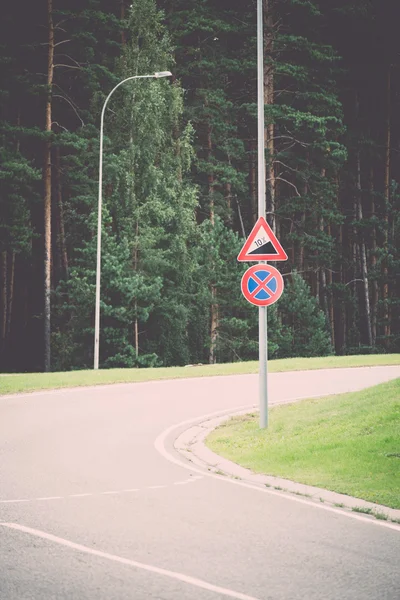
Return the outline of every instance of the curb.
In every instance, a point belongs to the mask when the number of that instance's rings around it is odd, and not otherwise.
[[[270,487],[284,493],[293,494],[307,498],[312,502],[322,502],[337,508],[341,508],[368,515],[375,518],[400,524],[400,510],[387,507],[347,495],[273,476],[256,474],[250,470],[241,466],[218,455],[205,446],[205,440],[210,433],[220,425],[234,416],[250,414],[249,408],[206,420],[191,427],[178,436],[174,443],[174,448],[187,460],[205,469],[210,472],[266,487]]]

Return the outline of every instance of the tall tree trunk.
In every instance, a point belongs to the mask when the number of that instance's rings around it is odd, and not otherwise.
[[[391,165],[390,161],[391,157],[390,149],[391,143],[391,67],[389,66],[387,71],[386,90],[386,105],[385,144],[384,184],[384,255],[382,267],[383,267],[383,289],[382,291],[384,327],[385,345],[387,346],[389,341],[388,338],[391,332],[390,324],[389,301],[388,263],[388,259],[389,223],[390,184],[390,169]]]
[[[356,222],[358,211],[358,202],[355,194],[353,200],[352,218],[351,237],[350,243],[351,245],[351,258],[352,256],[351,265],[351,287],[353,299],[348,315],[351,320],[350,330],[357,333],[357,342],[360,338],[360,331],[359,324],[357,321],[357,312],[355,307],[359,304],[358,293],[358,281],[360,278],[361,270],[359,267],[359,255],[358,234]]]
[[[301,227],[299,244],[298,261],[298,267],[301,273],[304,269],[304,239],[306,219],[306,215],[305,210],[303,210],[300,217]],[[305,198],[307,197],[309,189],[308,188],[308,182],[309,181],[305,180],[303,193]]]
[[[211,282],[210,288],[211,296],[210,319],[210,341],[209,364],[216,364],[217,360],[216,352],[218,336],[219,316],[219,309],[217,293],[217,288],[214,282]],[[214,174],[210,167],[208,175],[208,188],[210,204],[210,221],[213,226],[215,223],[214,188]],[[207,130],[207,158],[209,165],[211,165],[212,153],[212,135],[210,122],[208,123]]]
[[[216,285],[212,284],[211,287],[211,327],[210,325],[211,339],[209,361],[210,364],[217,364],[217,345],[218,337],[219,315],[219,306],[217,294],[217,289]]]
[[[126,13],[125,0],[120,0],[120,18],[122,22],[123,20],[124,22]],[[123,48],[126,44],[126,32],[124,27],[123,25],[121,32],[121,41]]]
[[[372,283],[372,320],[371,324],[372,336],[372,345],[376,346],[377,328],[377,318],[379,298],[379,288],[376,274],[377,256],[376,257],[377,249],[377,232],[375,220],[376,214],[376,210],[374,190],[374,168],[371,166],[369,178],[369,189],[371,201],[371,216],[373,220],[372,235],[371,264],[372,271],[375,271]]]
[[[292,265],[296,265],[296,244],[293,240],[290,248],[289,248],[287,253],[290,261]],[[291,221],[289,233],[291,237],[295,228],[294,223],[295,222]]]
[[[324,292],[322,284],[323,277],[321,272],[323,268],[322,261],[318,247],[315,253],[316,269],[313,275],[314,279],[314,283],[312,285],[312,289],[314,290],[314,294],[318,301],[319,305],[324,311],[326,317],[326,313],[324,305]],[[315,214],[315,229],[323,233],[324,231],[324,219],[322,215]],[[321,177],[325,177],[325,170],[323,167],[321,170]]]
[[[227,219],[227,223],[231,224],[232,222],[232,187],[231,183],[226,183],[225,186],[225,193],[226,207],[226,211],[228,216]]]
[[[274,47],[273,20],[272,9],[270,0],[264,0],[264,42],[265,46],[264,75],[264,102],[266,106],[274,105],[274,70],[273,55]],[[274,126],[273,122],[266,123],[265,132],[266,164],[267,186],[267,213],[268,221],[275,234],[276,232],[276,219],[275,215],[276,209],[276,184],[274,162]]]
[[[335,316],[334,312],[333,291],[332,287],[333,281],[333,273],[331,268],[327,270],[327,278],[326,283],[329,287],[328,300],[328,308],[329,320],[331,335],[331,339],[333,348],[335,348]],[[331,237],[331,227],[329,224],[328,229],[328,233]]]
[[[68,279],[69,274],[68,261],[68,257],[65,236],[64,211],[63,206],[61,180],[61,170],[60,151],[59,147],[55,147],[55,178],[56,204],[57,239],[57,248],[58,252],[62,278]]]
[[[331,329],[331,323],[329,313],[328,297],[327,288],[326,271],[324,265],[320,263],[319,269],[320,281],[320,290],[321,294],[322,306],[325,316],[326,322],[329,332],[332,348],[334,343],[333,333]],[[319,228],[321,232],[324,232],[324,219],[321,215],[319,222]]]
[[[250,140],[249,165],[249,175],[250,197],[250,203],[252,222],[253,226],[256,223],[258,211],[257,204],[257,153],[256,151],[257,145],[255,140]]]
[[[52,14],[52,0],[47,0],[48,38],[47,94],[45,114],[45,130],[48,135],[45,145],[43,177],[44,183],[44,368],[45,372],[50,371],[51,365],[51,350],[50,346],[51,324],[51,186],[51,148],[52,144],[51,140],[52,120],[52,92],[54,65],[54,30]]]
[[[228,215],[227,219],[227,223],[231,224],[232,222],[232,185],[230,182],[226,182],[224,188],[225,186],[225,195],[224,193],[226,204],[226,215]],[[231,158],[228,154],[228,163],[230,167],[231,165]]]
[[[7,316],[7,299],[8,295],[7,290],[8,275],[7,270],[7,252],[5,249],[1,254],[0,268],[1,276],[1,297],[0,302],[1,310],[0,339],[0,352],[1,364],[3,365],[6,352],[6,338]]]
[[[139,353],[139,324],[137,314],[138,305],[136,299],[135,301],[135,312],[134,331],[134,335],[135,353],[136,359],[138,359]]]
[[[6,325],[6,340],[9,341],[11,332],[12,312],[13,308],[14,292],[15,270],[15,260],[16,256],[14,251],[11,254],[11,261],[9,281],[8,288],[7,316]]]
[[[209,166],[208,179],[208,186],[209,204],[210,220],[213,226],[215,223],[215,216],[214,193],[214,174],[211,166]],[[208,122],[207,129],[207,160],[209,165],[211,165],[212,157],[212,133],[211,126]]]
[[[361,268],[364,290],[364,298],[366,318],[367,338],[369,346],[372,346],[372,337],[371,316],[369,292],[368,267],[367,264],[366,247],[364,237],[362,230],[359,235],[361,263]],[[362,229],[363,212],[362,205],[361,167],[360,153],[358,150],[357,155],[357,181],[356,185],[357,189],[357,217],[359,225]]]
[[[304,259],[305,255],[304,240],[304,236],[306,217],[305,211],[303,211],[301,215],[301,232],[302,234],[299,243],[298,267],[300,272],[304,271],[304,267],[305,263]]]
[[[243,220],[240,204],[238,199],[236,195],[236,200],[238,215],[240,223],[242,236],[244,238],[246,238],[246,233]]]
[[[135,299],[135,303],[134,308],[135,312],[134,329],[134,339],[135,355],[137,360],[139,353],[139,329],[138,312],[138,308],[137,299]],[[137,218],[136,223],[136,231],[135,229],[136,236],[134,250],[133,259],[133,263],[134,271],[137,272],[138,270],[138,255],[139,233],[139,221]]]
[[[347,345],[347,328],[346,307],[346,303],[343,297],[340,304],[340,329],[339,350],[342,355]],[[340,260],[339,270],[340,282],[343,287],[345,284],[345,275],[346,273],[343,260]],[[340,223],[339,230],[339,248],[343,250],[345,241],[344,230],[344,225]]]

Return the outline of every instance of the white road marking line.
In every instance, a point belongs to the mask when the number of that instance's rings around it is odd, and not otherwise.
[[[91,493],[80,493],[78,494],[73,494],[68,496],[66,496],[70,498],[85,497],[93,496],[95,494]]]
[[[27,527],[14,523],[0,522],[0,526],[22,532],[81,552],[140,569],[153,573],[171,578],[193,586],[200,588],[238,600],[260,600],[251,596],[209,583],[205,581],[191,576],[150,565],[101,551],[79,544],[70,541],[42,531]]]
[[[168,436],[175,430],[211,419],[211,418],[228,414],[235,414],[248,409],[249,411],[254,410],[255,405],[245,405],[223,411],[214,412],[198,417],[186,420],[171,426],[162,432],[156,439],[154,443],[154,447],[166,460],[179,466],[185,469],[222,482],[254,490],[263,493],[280,497],[284,499],[288,500],[333,513],[356,520],[378,526],[391,529],[400,533],[400,527],[393,523],[366,517],[354,512],[347,512],[338,508],[328,506],[323,503],[318,503],[267,488],[259,487],[250,483],[239,481],[226,476],[222,476],[199,469],[191,464],[186,464],[165,449],[165,442]],[[308,396],[289,399],[286,403],[306,399],[323,397],[320,393],[318,396]]]
[[[51,500],[62,499],[62,497],[60,496],[53,496],[51,497],[45,497],[35,498],[34,500],[38,501]]]
[[[126,493],[139,492],[148,489],[164,489],[171,485],[182,485],[196,481],[203,478],[203,476],[194,476],[189,479],[182,482],[176,482],[169,484],[149,486],[141,489],[137,488],[126,489],[124,490],[108,491],[92,493],[82,493],[63,496],[58,496],[44,497],[25,499],[18,499],[0,500],[0,504],[8,504],[40,501],[57,500],[64,500],[70,498],[77,498],[104,495],[120,495]]]

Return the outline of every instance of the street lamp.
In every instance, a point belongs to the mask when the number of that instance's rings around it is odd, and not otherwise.
[[[101,269],[101,244],[102,222],[102,188],[103,166],[103,139],[104,119],[105,109],[110,98],[117,88],[129,80],[144,78],[160,78],[173,76],[170,71],[162,71],[150,75],[132,76],[125,79],[118,83],[111,91],[104,102],[101,114],[100,135],[99,175],[98,202],[98,214],[97,237],[97,255],[96,278],[95,320],[94,353],[94,368],[96,371],[99,367],[99,346],[100,324],[100,291]]]

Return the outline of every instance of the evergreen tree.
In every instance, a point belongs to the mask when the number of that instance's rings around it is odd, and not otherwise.
[[[282,358],[300,356],[309,357],[331,355],[333,351],[324,314],[319,307],[317,301],[311,294],[310,289],[305,281],[298,273],[294,272],[291,276],[290,281],[286,286],[283,295],[279,302],[279,311],[282,327],[272,331],[271,341],[277,344],[276,355]]]
[[[126,366],[154,364],[157,359],[167,364],[187,362],[188,354],[185,333],[187,318],[186,290],[191,269],[190,244],[194,231],[194,208],[197,201],[194,187],[185,179],[191,158],[191,128],[182,124],[182,93],[177,82],[171,86],[167,81],[146,79],[129,82],[106,114],[106,129],[108,133],[104,153],[105,217],[102,275],[102,324],[101,353],[103,366]],[[126,29],[127,41],[118,71],[120,81],[132,73],[149,74],[164,70],[171,64],[170,43],[153,0],[132,4]],[[75,272],[75,279],[82,280],[88,267],[83,262]],[[94,245],[91,239],[87,244],[84,256],[93,256]],[[93,295],[94,271],[91,277],[88,273],[87,279]],[[80,314],[85,311],[79,298],[75,311]],[[73,296],[75,283],[71,281],[69,296]],[[82,336],[78,320],[75,336]]]
[[[100,114],[106,94],[124,77],[168,69],[174,72],[173,83],[148,79],[127,83],[112,97],[105,120],[102,310],[102,366],[176,364],[257,358],[257,312],[241,297],[239,283],[243,267],[236,263],[237,252],[255,221],[257,210],[256,6],[253,0],[135,0],[54,0],[42,3],[34,0],[21,11],[18,4],[7,5],[0,24],[1,63],[0,104],[0,369],[37,371],[50,366],[48,332],[52,332],[51,368],[69,369],[92,365],[99,131]],[[265,110],[267,217],[290,258],[282,267],[288,287],[279,303],[268,311],[270,357],[327,351],[326,335],[337,353],[399,351],[399,194],[400,164],[397,157],[400,138],[398,57],[400,48],[394,0],[329,0],[264,0]],[[292,297],[294,287],[306,296],[305,307],[297,306]]]

